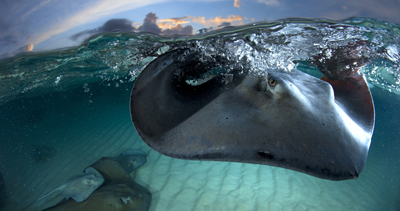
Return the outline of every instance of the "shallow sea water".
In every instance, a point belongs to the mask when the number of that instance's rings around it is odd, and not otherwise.
[[[0,62],[0,92],[0,169],[5,181],[7,196],[2,210],[19,210],[61,184],[69,177],[79,173],[103,156],[115,156],[127,149],[141,149],[147,153],[147,163],[132,173],[133,180],[151,191],[153,196],[150,210],[400,210],[400,135],[398,119],[400,115],[399,26],[371,19],[351,19],[344,22],[299,20],[290,20],[224,29],[191,37],[164,38],[147,34],[131,34],[121,33],[97,35],[90,38],[80,47],[41,53],[24,54]],[[376,108],[376,125],[366,165],[358,180],[329,181],[284,169],[262,165],[224,162],[190,161],[169,158],[150,149],[138,136],[131,122],[129,108],[130,92],[136,78],[147,63],[168,50],[188,48],[209,54],[223,55],[233,65],[244,65],[239,62],[246,56],[255,74],[261,75],[273,71],[287,71],[296,68],[316,76],[321,76],[317,69],[307,66],[307,60],[324,49],[344,46],[359,41],[368,41],[368,48],[364,53],[372,61],[362,69],[370,86]],[[55,196],[31,207],[30,210],[39,210],[56,204],[63,196]],[[37,146],[45,146],[46,156],[37,155]]]

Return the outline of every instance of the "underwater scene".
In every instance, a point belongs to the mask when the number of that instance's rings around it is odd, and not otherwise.
[[[266,21],[236,26],[228,26],[213,30],[199,30],[195,35],[164,36],[141,32],[92,32],[79,46],[48,51],[23,53],[0,60],[0,210],[8,211],[31,210],[294,210],[400,210],[400,133],[398,120],[400,116],[400,25],[376,19],[354,18],[342,20],[288,18],[275,21]],[[333,126],[324,131],[312,123],[343,115],[340,111],[336,114],[331,111],[312,107],[311,103],[325,105],[335,102],[332,97],[325,101],[322,85],[311,86],[322,78],[333,85],[339,106],[353,108],[350,118],[360,121],[360,131],[353,132],[349,125]],[[244,119],[235,115],[254,112],[244,105],[258,101],[238,91],[219,101],[214,100],[244,83],[252,83],[253,78],[268,78],[256,89],[272,91],[276,99],[291,96],[288,104],[279,104],[271,100],[261,112]],[[299,129],[299,141],[286,139],[276,143],[296,147],[291,151],[259,151],[260,158],[272,160],[266,164],[246,154],[256,143],[253,138],[267,137],[267,142],[286,135],[288,127]],[[361,105],[353,103],[359,100],[357,95],[338,95],[337,85],[330,79],[344,76],[366,81]],[[208,111],[213,107],[222,113],[229,111],[235,121],[222,131],[205,117],[220,115]],[[208,142],[198,143],[191,139],[187,141],[181,133],[198,134],[202,136],[213,136],[219,155],[203,153]],[[208,86],[200,91],[183,89],[173,92],[164,84],[183,76],[186,86],[201,87],[215,81],[216,86]],[[180,72],[164,74],[176,62],[183,62],[185,67],[177,65],[176,69],[201,67],[202,71],[193,73],[193,77]],[[256,123],[264,118],[279,122],[281,118],[289,123],[276,129],[260,128]],[[331,164],[332,169],[324,169],[319,165],[328,165],[316,157],[321,150],[343,163]],[[249,138],[243,146],[220,135],[223,131],[238,134],[233,136]],[[335,138],[344,131],[356,137],[366,135],[355,142],[363,149],[353,148],[353,141]],[[313,121],[300,124],[295,115],[307,106],[311,108],[306,118]],[[282,93],[286,90],[278,85],[283,81],[291,81],[288,86],[297,88],[289,94]],[[192,117],[203,123],[192,127],[183,124],[185,120]],[[310,140],[334,140],[328,145],[320,146]],[[291,116],[279,113],[282,109],[292,110]],[[360,93],[354,88],[344,93]],[[150,91],[146,94],[140,87],[147,87]],[[347,167],[348,163],[356,165],[358,169]],[[145,104],[149,98],[155,103]],[[349,105],[339,99],[349,100]],[[360,117],[367,109],[368,115]],[[181,103],[173,110],[174,103]],[[164,109],[165,114],[155,113]],[[350,169],[351,173],[339,173]],[[372,94],[373,105],[368,91]],[[327,93],[332,91],[329,85]]]

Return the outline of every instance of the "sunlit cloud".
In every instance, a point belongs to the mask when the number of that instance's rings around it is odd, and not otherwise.
[[[280,4],[281,3],[277,0],[258,0],[259,3],[261,3],[271,6],[279,6]]]
[[[181,24],[190,23],[190,21],[186,21],[183,19],[190,19],[190,16],[186,15],[186,16],[179,18],[175,18],[161,19],[158,21],[162,23],[163,22],[172,22],[174,24]]]
[[[28,44],[24,46],[19,49],[21,52],[29,52],[33,50],[33,44]]]
[[[183,17],[175,18],[161,19],[157,21],[157,24],[160,28],[165,29],[171,29],[176,27],[179,25],[192,23],[192,22],[204,25],[206,27],[217,27],[228,26],[232,25],[232,23],[238,24],[242,24],[245,17],[240,16],[236,15],[231,15],[226,18],[222,18],[221,16],[213,18],[208,19],[208,20],[204,17],[201,16],[197,17],[192,17],[187,15]]]
[[[240,8],[241,4],[240,0],[234,0],[234,7]]]
[[[158,27],[159,27],[164,30],[168,30],[167,29],[175,31],[176,30],[180,30],[182,26],[182,24],[187,24],[192,22],[189,20],[184,20],[186,19],[190,19],[190,16],[183,16],[185,17],[174,18],[162,19],[158,20],[158,24],[157,22]]]
[[[193,27],[190,25],[186,26],[182,26],[182,24],[186,24],[191,22],[183,19],[189,19],[190,17],[191,16],[186,16],[178,18],[174,18],[162,19],[158,20],[158,18],[155,13],[148,13],[141,26],[139,26],[138,31],[143,32],[149,32],[162,35],[189,35],[193,34]]]
[[[161,35],[178,35],[176,34],[185,35],[192,35],[193,33],[193,27],[191,25],[183,26],[180,24],[175,25],[177,26],[171,26],[167,29],[163,30],[161,33]]]
[[[208,28],[213,27],[224,27],[234,25],[238,25],[243,24],[243,19],[246,19],[246,17],[235,15],[231,15],[226,18],[222,18],[221,16],[207,19],[201,16],[197,17],[192,17],[187,15],[183,17],[154,20],[156,21],[154,22],[163,31],[159,34],[168,35],[172,33],[175,34],[193,34],[193,27],[190,25],[185,26],[182,24],[187,24],[194,23],[201,24]],[[134,23],[135,26],[139,23]],[[142,31],[144,30],[139,30]]]
[[[141,23],[137,22],[132,22],[127,19],[110,19],[104,24],[100,27],[93,29],[89,30],[85,30],[75,34],[70,37],[71,40],[82,40],[91,35],[99,33],[110,32],[144,32],[162,35],[193,35],[193,27],[190,25],[183,26],[182,24],[186,24],[192,22],[189,20],[183,20],[185,19],[189,19],[192,17],[188,16],[177,18],[159,19],[155,13],[149,12]]]
[[[192,21],[196,23],[202,24],[206,27],[216,27],[223,24],[224,23],[230,23],[234,25],[238,24],[243,24],[243,17],[238,15],[229,15],[228,18],[221,18],[221,16],[213,18],[206,20],[205,17],[194,17],[193,16]]]

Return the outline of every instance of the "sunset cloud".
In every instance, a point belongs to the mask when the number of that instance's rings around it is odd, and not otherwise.
[[[186,15],[187,16],[175,18],[159,19],[156,23],[159,28],[163,30],[160,34],[168,34],[168,35],[172,32],[181,32],[176,34],[192,34],[193,27],[190,25],[185,26],[182,24],[187,24],[194,23],[201,24],[208,28],[211,27],[223,27],[233,25],[243,24],[243,20],[247,18],[241,16],[235,15],[231,15],[226,18],[222,18],[221,16],[213,18],[207,19],[201,16],[197,17],[193,17]],[[190,29],[191,33],[188,33]]]
[[[171,29],[169,30],[179,29],[176,27],[181,26],[183,25],[181,24],[187,24],[192,22],[190,20],[186,20],[184,19],[189,19],[192,17],[188,16],[183,16],[185,17],[171,18],[165,19],[161,19],[157,21],[157,25],[162,29]]]
[[[240,0],[234,0],[234,7],[240,8],[241,4],[240,6],[241,3]]]
[[[162,35],[193,35],[193,28],[190,24],[185,26],[181,24],[191,23],[190,16],[179,17],[177,18],[159,19],[155,13],[150,12],[146,15],[142,23],[136,22],[132,22],[127,19],[110,19],[102,26],[94,29],[82,31],[77,33],[70,37],[71,40],[81,40],[91,35],[99,33],[110,32],[144,32]]]
[[[175,25],[177,26],[170,26],[170,28],[166,29],[161,32],[161,35],[174,35],[178,34],[183,35],[192,35],[193,33],[193,27],[191,25],[183,26],[180,24]]]
[[[192,25],[182,26],[182,24],[190,23],[191,22],[183,19],[189,19],[190,17],[191,16],[186,16],[178,18],[158,19],[158,18],[155,13],[148,13],[145,18],[142,25],[138,28],[139,31],[144,32],[149,32],[162,35],[189,35],[193,34],[193,29]]]
[[[190,23],[195,23],[200,24],[208,28],[214,28],[227,27],[227,26],[243,24],[243,20],[247,18],[236,15],[230,15],[225,18],[220,17],[222,16],[207,19],[201,16],[197,17],[186,16],[180,17],[161,19],[157,17],[156,13],[149,12],[145,17],[142,22],[133,22],[127,19],[111,19],[107,21],[101,26],[95,29],[85,30],[75,34],[70,37],[71,40],[82,40],[93,34],[108,32],[144,32],[162,35],[193,35],[194,31],[193,27]]]
[[[183,19],[190,19],[190,16],[186,16],[188,15],[185,16],[180,18],[172,18],[164,19],[160,19],[159,22],[172,22],[174,24],[181,24],[190,23],[190,21],[186,21]]]
[[[223,24],[230,23],[234,25],[237,24],[243,24],[243,19],[245,19],[241,16],[235,15],[229,15],[228,18],[221,18],[221,16],[213,18],[206,20],[205,17],[194,17],[193,16],[192,21],[196,23],[202,24],[206,27],[216,27]],[[233,24],[234,23],[236,24]]]
[[[206,20],[206,18],[201,16],[197,17],[192,17],[187,15],[183,17],[175,18],[161,19],[157,21],[157,24],[160,28],[165,29],[172,29],[172,27],[176,27],[179,25],[192,23],[192,22],[204,25],[206,27],[215,27],[223,25],[223,26],[228,25],[226,24],[232,25],[232,23],[242,24],[245,17],[240,16],[236,15],[231,15],[226,18],[222,18],[221,16],[213,18]]]

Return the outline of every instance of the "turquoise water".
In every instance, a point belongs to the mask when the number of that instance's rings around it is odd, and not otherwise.
[[[84,42],[80,47],[24,54],[0,62],[0,138],[0,168],[6,184],[6,198],[2,206],[4,210],[19,210],[55,187],[70,176],[79,172],[103,156],[114,156],[129,148],[141,149],[148,153],[147,163],[132,174],[134,180],[154,193],[150,210],[400,210],[400,135],[398,119],[400,113],[399,26],[377,20],[356,18],[340,22],[321,20],[287,20],[271,23],[261,23],[237,27],[232,27],[188,37],[161,37],[149,34],[118,33],[95,35]],[[136,78],[148,63],[168,50],[188,48],[222,56],[233,65],[244,65],[237,62],[246,57],[256,74],[263,74],[267,71],[288,71],[295,67],[312,75],[321,76],[316,68],[308,65],[308,59],[327,48],[336,48],[360,41],[367,42],[362,54],[371,61],[361,69],[370,85],[376,108],[376,125],[366,166],[358,179],[340,182],[326,181],[291,171],[272,167],[249,164],[177,160],[160,155],[145,145],[137,135],[130,120],[129,105],[130,92]],[[31,209],[36,210],[54,205],[61,198],[56,198]]]

